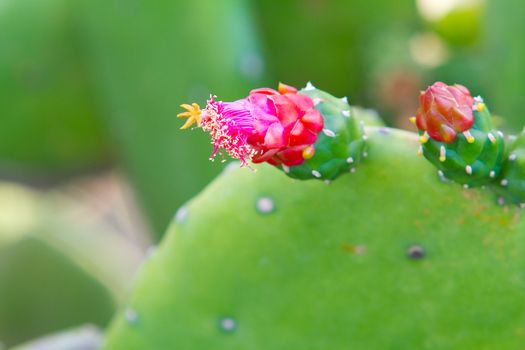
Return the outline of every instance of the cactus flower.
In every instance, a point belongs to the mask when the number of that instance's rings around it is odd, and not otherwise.
[[[267,162],[273,165],[295,166],[303,163],[305,159],[311,158],[315,152],[313,145],[316,141],[318,133],[323,129],[324,121],[320,112],[315,109],[313,100],[308,96],[297,93],[297,89],[284,84],[279,84],[278,91],[270,88],[262,88],[251,91],[248,97],[232,102],[216,101],[212,96],[207,102],[206,108],[202,112],[197,104],[181,106],[187,110],[177,116],[190,118],[182,128],[187,128],[194,123],[210,134],[214,148],[212,154],[211,159],[222,150],[226,151],[231,157],[239,159],[242,165],[247,165],[249,160],[255,163]]]
[[[458,132],[465,132],[469,130],[474,123],[473,109],[474,101],[467,88],[461,85],[457,84],[449,86],[441,82],[436,82],[420,95],[420,106],[416,113],[416,117],[415,121],[419,130],[426,131],[431,138],[437,141],[448,143],[452,143],[455,139]]]

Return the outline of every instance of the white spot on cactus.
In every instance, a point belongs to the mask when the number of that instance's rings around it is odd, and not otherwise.
[[[350,170],[351,173],[355,173],[356,172],[356,168],[354,167],[353,166]]]
[[[313,101],[314,105],[318,105],[318,104],[323,102],[324,101],[320,98],[313,98]]]
[[[365,158],[369,157],[368,156],[368,153],[367,152],[363,152],[362,156]]]
[[[412,259],[414,260],[418,260],[424,258],[425,255],[425,251],[423,247],[419,245],[412,245],[414,246],[410,246],[407,251],[407,256]]]
[[[496,175],[494,170],[491,170],[489,174],[490,177],[492,178],[496,177],[494,176]]]
[[[311,172],[314,177],[319,178],[322,176],[320,172],[316,170],[312,170],[312,172]]]
[[[465,170],[468,175],[472,175],[473,171],[472,167],[469,165],[468,164],[465,168]]]
[[[381,127],[379,130],[380,133],[386,135],[390,134],[390,129],[389,129],[385,127]]]
[[[222,330],[226,332],[231,332],[235,331],[236,327],[236,323],[234,319],[229,317],[225,317],[220,320],[219,325],[221,329]]]
[[[310,81],[308,82],[307,83],[304,89],[306,91],[311,91],[316,89],[314,85],[313,87],[313,85]]]
[[[156,245],[152,245],[148,247],[145,253],[145,257],[148,259],[149,259],[154,256],[157,252],[158,250],[158,246]]]
[[[463,187],[465,189],[469,189],[469,185],[468,184],[464,184]]]
[[[264,214],[268,214],[274,211],[275,207],[274,201],[271,198],[267,197],[260,197],[259,199],[258,197],[256,204],[256,208],[258,212]]]
[[[520,203],[519,205],[520,209],[524,209],[525,207],[525,203]]]
[[[348,157],[346,160],[346,161],[348,164],[352,164],[354,161],[355,160],[351,157]]]
[[[474,98],[474,102],[477,103],[484,103],[484,99],[479,95],[475,97]]]
[[[183,206],[178,209],[175,215],[175,221],[177,224],[181,224],[182,223],[186,220],[188,215],[188,211],[187,207]]]
[[[511,161],[515,161],[517,159],[517,155],[513,153],[509,155],[508,159]]]
[[[444,146],[442,146],[444,145],[440,146],[440,153],[439,158],[440,162],[445,162],[446,160],[446,150]]]
[[[341,98],[341,101],[347,104],[348,104],[348,98],[345,96]]]
[[[335,137],[336,137],[335,131],[334,133],[332,130],[327,129],[323,129],[323,132],[326,136],[334,138]]]
[[[503,186],[504,187],[508,185],[509,181],[506,179],[502,179],[500,183],[502,187]]]
[[[330,185],[331,184],[331,180],[327,180],[329,179],[325,180],[324,179],[324,183],[327,185]]]
[[[424,152],[424,150],[422,146],[419,146],[417,154],[418,156],[422,156]]]
[[[497,201],[497,203],[501,206],[503,206],[505,203],[505,199],[503,197],[499,197]]]
[[[368,140],[368,135],[364,134],[362,137],[363,140],[366,141]]]
[[[343,116],[348,117],[350,117],[350,111],[348,110],[342,110],[342,112],[341,112]]]
[[[504,136],[503,132],[499,130],[498,129],[497,133],[502,139]]]
[[[126,321],[130,324],[136,324],[138,321],[139,317],[137,312],[133,309],[129,307],[125,310],[124,314]]]
[[[288,174],[290,171],[290,170],[289,166],[287,166],[283,164],[282,167],[283,171]]]
[[[495,137],[492,133],[489,132],[487,135],[488,139],[489,137],[490,142],[494,144],[497,141]]]
[[[438,171],[438,175],[439,177],[443,177],[446,175],[444,175],[443,171],[439,170]]]

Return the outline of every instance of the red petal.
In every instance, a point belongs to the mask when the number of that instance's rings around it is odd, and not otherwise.
[[[306,113],[301,119],[305,126],[315,133],[319,133],[323,129],[324,125],[324,120],[321,114],[318,110],[314,109],[312,109],[307,112]]]
[[[279,92],[273,89],[269,88],[259,88],[250,91],[250,95],[256,94],[273,95],[278,95],[279,93]]]
[[[294,94],[297,93],[298,90],[294,87],[279,82],[278,86],[278,90],[280,94],[290,93]]]
[[[296,123],[290,133],[289,140],[289,146],[305,145],[310,145],[314,143],[317,139],[317,135],[313,133],[305,127],[303,123],[299,119]]]
[[[288,148],[278,153],[277,153],[276,157],[284,164],[288,166],[293,166],[302,164],[304,161],[304,157],[303,159],[302,153],[305,147],[306,146],[296,146],[298,147],[294,147]]]
[[[285,142],[283,132],[284,134],[284,128],[280,123],[276,122],[276,123],[270,125],[265,136],[264,141],[263,147],[267,149],[284,147],[286,145]]]

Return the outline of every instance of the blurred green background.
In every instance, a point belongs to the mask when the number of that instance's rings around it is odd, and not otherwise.
[[[179,104],[195,101],[203,105],[211,92],[226,100],[242,98],[254,87],[275,86],[280,81],[300,87],[309,82],[338,96],[348,96],[350,103],[377,109],[388,124],[409,129],[408,119],[416,109],[418,92],[436,80],[467,85],[474,95],[481,94],[499,117],[500,128],[517,132],[525,122],[520,103],[525,86],[525,2],[517,0],[257,0],[4,0],[0,2],[0,314],[0,350],[56,331],[89,323],[104,329],[116,307],[121,306],[144,254],[159,241],[177,208],[209,183],[224,165],[209,162],[211,144],[200,130],[180,132]]]

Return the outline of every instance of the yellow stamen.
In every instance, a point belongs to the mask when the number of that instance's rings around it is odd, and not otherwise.
[[[446,160],[446,150],[444,146],[441,146],[440,149],[440,153],[439,158],[440,162],[445,162]]]
[[[415,125],[416,123],[416,117],[410,117],[409,120],[411,123]]]
[[[199,105],[195,103],[192,103],[192,105],[187,104],[183,104],[180,106],[188,111],[180,113],[176,117],[183,118],[188,118],[185,123],[180,129],[186,129],[188,128],[196,122],[198,127],[202,126],[201,125],[201,118],[202,112],[200,109]]]
[[[307,146],[303,151],[302,155],[305,160],[311,159],[314,156],[315,152],[315,148],[312,146]]]
[[[424,134],[419,137],[419,140],[421,144],[424,144],[428,142],[429,138],[429,136],[427,132],[425,130]]]
[[[485,104],[481,102],[479,103],[477,103],[476,108],[477,111],[480,112],[484,110],[485,106]]]
[[[469,131],[467,130],[468,131],[464,131],[463,134],[465,137],[468,143],[474,143],[475,141],[475,139]]]

